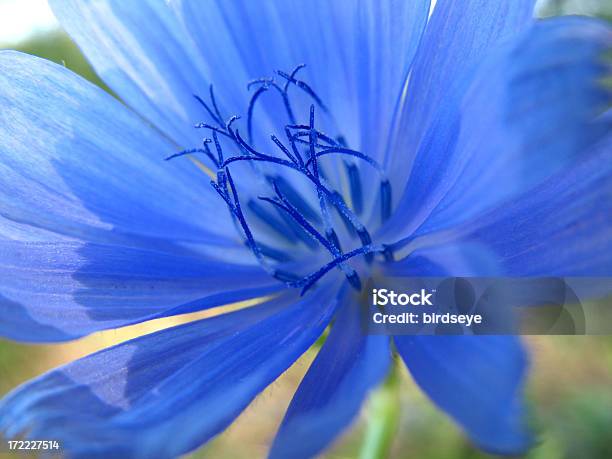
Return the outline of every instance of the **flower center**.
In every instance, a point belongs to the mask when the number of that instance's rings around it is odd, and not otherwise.
[[[360,290],[362,284],[355,263],[359,258],[366,267],[377,255],[388,261],[392,256],[388,246],[373,244],[371,234],[362,221],[366,217],[364,183],[376,183],[377,198],[368,210],[372,215],[372,206],[378,208],[377,222],[385,222],[391,214],[391,186],[379,164],[366,154],[348,147],[342,135],[331,137],[318,128],[315,117],[316,112],[328,114],[328,109],[316,92],[305,82],[297,78],[297,74],[304,66],[300,65],[290,73],[276,71],[282,82],[269,78],[254,79],[247,87],[254,90],[247,109],[247,139],[243,138],[234,124],[240,117],[232,115],[226,122],[219,111],[211,85],[209,103],[196,95],[211,121],[199,123],[194,127],[208,130],[210,136],[203,139],[202,148],[194,148],[171,155],[167,159],[194,154],[204,154],[206,164],[198,162],[212,177],[210,184],[225,203],[245,243],[259,263],[270,275],[291,287],[300,288],[302,295],[333,269],[338,269],[355,289]],[[280,126],[281,135],[270,134],[271,144],[265,150],[254,143],[254,107],[267,91],[275,91],[280,97],[287,122]],[[294,105],[289,95],[290,87],[297,87],[302,95],[310,99],[307,123],[300,124],[296,118]],[[335,158],[331,166],[322,164],[322,158]],[[247,191],[238,193],[238,184],[244,184]],[[342,180],[346,183],[344,194],[340,190]],[[310,268],[309,273],[299,273],[305,267]],[[295,253],[302,253],[301,259],[296,261]],[[233,169],[247,164],[237,173]],[[230,148],[234,154],[225,154]]]

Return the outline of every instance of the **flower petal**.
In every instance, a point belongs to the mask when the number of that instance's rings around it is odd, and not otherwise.
[[[196,0],[184,0],[182,4],[182,12],[187,26],[201,54],[209,64],[212,82],[224,82],[224,89],[234,94],[241,94],[244,83],[256,78],[271,76],[275,70],[289,71],[302,62],[308,66],[297,76],[312,86],[330,109],[338,129],[352,147],[360,149],[375,157],[381,154],[386,146],[381,140],[389,130],[397,101],[405,81],[427,20],[430,4],[430,0],[390,1],[366,0],[362,2],[314,0],[252,2],[247,0],[208,2],[205,8]],[[306,107],[304,113],[296,112],[297,117],[306,121],[308,112]],[[244,102],[237,101],[232,105],[246,107]]]
[[[390,362],[389,338],[385,336],[364,335],[360,322],[359,305],[351,295],[347,295],[345,302],[325,343],[301,383],[289,407],[271,450],[270,458],[303,458],[314,457],[330,444],[341,431],[347,427],[357,413],[368,392],[383,380],[388,370]]]
[[[250,402],[262,390],[290,365],[316,340],[327,324],[334,308],[329,305],[330,289],[321,289],[289,306],[283,300],[166,330],[130,341],[92,355],[55,370],[19,388],[0,403],[0,428],[9,438],[27,432],[27,438],[56,438],[72,457],[170,458],[183,454],[197,447],[224,429]]]
[[[386,229],[390,234],[397,230],[407,236],[414,233],[421,234],[450,227],[527,190],[553,175],[565,165],[580,158],[581,153],[611,129],[610,120],[596,118],[612,100],[611,94],[601,84],[601,78],[610,74],[610,68],[603,63],[603,52],[612,46],[612,30],[603,23],[590,19],[574,17],[541,21],[518,39],[485,59],[467,91],[460,84],[458,92],[449,91],[448,98],[423,143],[416,158],[409,182],[397,208],[395,218]]]
[[[400,114],[385,164],[387,169],[395,175],[400,192],[410,171],[410,166],[430,126],[436,119],[438,110],[447,103],[449,88],[455,85],[460,76],[473,72],[478,62],[487,52],[506,40],[516,35],[531,23],[535,0],[502,0],[498,1],[474,0],[438,0],[425,32],[414,63],[408,88],[401,102]]]
[[[588,154],[583,155],[580,162],[570,167],[533,190],[477,219],[466,222],[457,232],[463,234],[462,239],[488,247],[503,267],[503,272],[513,276],[612,276],[612,136]]]
[[[163,157],[175,147],[107,94],[62,67],[41,59],[13,52],[0,52],[0,254],[0,296],[1,334],[22,340],[49,341],[69,339],[98,330],[127,324],[166,314],[185,304],[215,305],[222,300],[263,293],[249,289],[270,286],[270,280],[258,266],[243,267],[245,248],[231,238],[234,228],[226,211],[218,208],[218,199],[208,199],[207,177],[191,165],[163,162]],[[194,185],[201,185],[202,189],[195,192]]]
[[[193,243],[235,245],[227,236],[229,228],[233,231],[231,220],[219,199],[206,199],[214,194],[206,185],[209,179],[193,165],[184,162],[168,163],[162,158],[175,151],[175,147],[109,95],[61,66],[30,56],[10,51],[0,53],[0,213],[0,234],[6,234],[12,239],[17,234],[31,240],[20,225],[30,225],[34,234],[40,229],[91,242],[162,247],[170,241],[181,241]],[[215,225],[210,225],[211,215],[215,215]]]
[[[468,276],[579,276],[600,277],[612,275],[612,149],[612,136],[584,154],[580,160],[568,166],[537,187],[485,213],[481,213],[447,232],[432,244],[427,242],[429,235],[414,241],[414,251],[406,246],[407,257],[389,268],[388,275],[418,276],[423,275],[444,276],[449,274]]]
[[[209,2],[205,5],[189,0],[171,3],[145,1],[136,5],[116,0],[85,2],[52,0],[51,5],[62,25],[81,48],[97,72],[112,89],[136,110],[177,141],[195,140],[194,133],[184,130],[205,115],[191,95],[207,93],[209,82],[214,84],[222,112],[227,116],[246,113],[249,97],[245,87],[251,79],[270,76],[277,69],[289,71],[300,63],[306,63],[310,69],[306,71],[308,81],[322,95],[354,147],[364,142],[359,136],[360,131],[373,144],[376,129],[388,129],[396,101],[408,71],[428,15],[430,0],[403,2],[342,2],[272,1],[257,5],[250,2]]]
[[[153,1],[126,2],[119,0],[86,1],[70,0],[50,0],[50,6],[63,27],[81,49],[100,77],[132,108],[180,145],[181,149],[193,146],[200,140],[193,124],[201,119],[205,113],[192,95],[208,91],[205,66],[180,22],[167,2]]]
[[[249,267],[211,260],[204,257],[184,254],[164,254],[151,250],[133,249],[117,246],[63,242],[45,243],[26,243],[0,240],[0,335],[17,340],[43,342],[68,340],[100,330],[118,327],[159,317],[195,311],[236,301],[258,297],[282,290],[284,286],[273,279],[259,267]]]
[[[523,408],[521,398],[521,387],[524,382],[526,365],[526,357],[517,339],[513,337],[491,336],[396,336],[395,342],[399,352],[418,385],[437,405],[459,423],[478,446],[490,452],[501,454],[521,454],[529,445],[530,439],[523,426]]]

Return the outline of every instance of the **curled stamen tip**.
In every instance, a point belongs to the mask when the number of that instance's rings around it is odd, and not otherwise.
[[[227,122],[226,124],[226,128],[229,129],[234,122],[240,119],[241,119],[241,117],[237,115],[233,115]]]
[[[250,90],[253,86],[257,84],[261,84],[265,89],[268,89],[270,85],[274,82],[274,78],[260,78],[249,81],[247,84],[247,90]]]

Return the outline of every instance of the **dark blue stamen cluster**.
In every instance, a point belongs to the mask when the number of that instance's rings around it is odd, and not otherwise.
[[[277,75],[285,81],[282,85],[271,78],[263,78],[249,82],[248,88],[257,87],[250,100],[247,118],[247,141],[231,125],[240,118],[232,115],[226,123],[217,105],[212,85],[209,92],[210,104],[195,95],[213,123],[199,123],[194,127],[208,129],[212,137],[204,139],[202,147],[182,151],[165,158],[170,159],[191,154],[204,154],[216,171],[216,179],[211,181],[211,185],[227,205],[232,216],[244,235],[246,244],[263,268],[274,277],[292,287],[299,287],[303,294],[332,269],[338,268],[355,289],[362,289],[358,273],[346,262],[362,254],[369,264],[377,252],[386,260],[393,259],[388,247],[373,245],[371,236],[358,217],[364,208],[362,184],[359,169],[351,160],[344,163],[349,182],[353,210],[348,206],[340,193],[330,187],[318,163],[320,157],[334,154],[364,161],[376,170],[380,178],[381,217],[384,222],[391,214],[391,187],[380,165],[364,153],[350,149],[341,136],[334,140],[315,127],[315,104],[326,113],[327,109],[321,99],[307,83],[297,78],[297,73],[305,66],[299,65],[290,74],[278,70]],[[319,212],[315,211],[282,175],[267,175],[263,178],[273,188],[274,196],[259,196],[258,200],[249,200],[247,206],[256,217],[270,225],[280,237],[291,243],[302,242],[311,249],[322,247],[332,256],[331,261],[309,275],[302,276],[271,266],[269,260],[280,262],[292,261],[292,257],[284,252],[256,241],[245,215],[229,166],[236,162],[265,163],[292,169],[307,178],[315,188],[319,203]],[[281,156],[260,152],[253,145],[252,129],[254,108],[258,99],[269,89],[273,89],[281,96],[289,123],[284,127],[285,142],[272,134],[271,139]],[[288,93],[292,85],[300,89],[316,103],[310,107],[309,124],[297,124]],[[333,208],[340,217],[350,234],[357,235],[362,245],[358,248],[344,253],[338,235],[334,228],[331,213]],[[225,157],[219,139],[221,135],[239,149],[237,154]],[[270,204],[277,214],[272,213],[258,202]],[[322,225],[323,233],[314,226]],[[210,149],[214,144],[215,153]]]

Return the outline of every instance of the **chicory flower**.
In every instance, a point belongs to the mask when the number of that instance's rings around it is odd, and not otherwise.
[[[612,30],[600,21],[576,17],[534,21],[531,0],[438,0],[430,16],[430,1],[141,1],[51,1],[58,19],[121,102],[62,67],[35,57],[9,51],[0,52],[0,334],[11,339],[32,342],[66,341],[98,331],[256,298],[258,305],[140,337],[58,368],[16,389],[0,403],[0,430],[7,436],[58,440],[69,457],[174,457],[193,450],[224,430],[249,403],[313,344],[333,320],[329,335],[297,390],[271,448],[271,457],[310,457],[321,452],[350,424],[365,398],[389,373],[394,347],[421,388],[484,450],[512,454],[526,450],[531,440],[523,424],[521,393],[526,371],[525,353],[516,337],[413,336],[389,337],[363,334],[359,321],[360,296],[368,281],[393,276],[489,276],[608,275],[612,274],[610,118],[605,112],[612,98],[600,82],[610,71],[602,56],[612,45]]]

